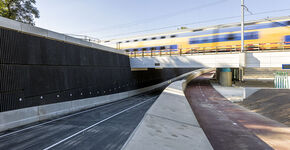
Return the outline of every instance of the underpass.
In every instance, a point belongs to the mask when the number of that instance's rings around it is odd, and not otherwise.
[[[148,93],[128,98],[115,102],[96,107],[88,110],[82,111],[58,118],[52,120],[48,120],[40,123],[28,125],[24,127],[10,130],[0,135],[0,149],[31,149],[29,150],[38,149],[107,149],[120,149],[126,141],[127,139],[143,117],[145,113],[159,96],[160,91]]]
[[[232,85],[232,76],[239,80],[244,80],[236,76],[243,75],[244,68],[254,68],[271,67],[280,68],[283,64],[287,64],[290,55],[289,51],[265,52],[260,51],[243,53],[233,52],[214,53],[209,55],[204,53],[195,55],[191,53],[185,56],[179,56],[151,57],[144,57],[144,51],[142,58],[130,58],[122,51],[73,38],[68,36],[43,29],[28,26],[24,24],[6,20],[0,18],[2,37],[5,44],[1,44],[0,52],[2,57],[0,67],[1,73],[0,92],[0,131],[6,131],[0,134],[0,149],[121,149],[146,112],[158,96],[158,92],[133,96],[168,84],[180,78],[184,77],[197,68],[213,67],[217,69],[217,79],[224,85]],[[172,133],[165,139],[175,141],[182,139],[180,143],[165,142],[165,146],[172,143],[171,150],[176,146],[185,146],[184,138],[188,140],[189,145],[200,147],[198,141],[203,138],[192,132],[191,136]],[[177,100],[184,99],[181,83],[172,93],[181,96]],[[69,113],[73,114],[50,120],[44,120]],[[175,96],[164,98],[165,104],[173,105],[167,101]],[[198,123],[190,126],[196,127],[203,133]],[[164,112],[165,116],[157,116],[163,119],[169,114]],[[206,142],[206,148],[211,148],[210,143]],[[173,129],[162,132],[163,133],[171,133]],[[196,96],[204,99],[204,94]],[[171,112],[182,112],[182,106],[180,110]],[[154,122],[150,122],[149,126],[153,126]],[[192,114],[190,108],[187,114]],[[162,130],[157,130],[156,136]],[[156,143],[162,143],[151,138]],[[237,140],[238,145],[243,142]],[[37,123],[29,124],[37,121],[42,121]],[[173,120],[177,122],[181,124],[179,120]],[[163,51],[159,51],[160,56]],[[134,149],[139,149],[139,145]],[[183,117],[174,117],[179,119]],[[176,128],[182,130],[185,128]]]

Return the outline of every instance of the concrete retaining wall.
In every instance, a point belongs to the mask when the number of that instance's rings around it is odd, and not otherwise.
[[[77,100],[73,101],[63,102],[51,104],[32,107],[3,112],[0,113],[0,131],[2,131],[17,127],[38,121],[44,120],[74,112],[90,108],[119,100],[139,94],[152,90],[153,90],[166,85],[178,79],[188,76],[191,72],[184,74],[167,81],[163,82],[159,84],[139,89],[120,93],[103,96],[96,97]]]

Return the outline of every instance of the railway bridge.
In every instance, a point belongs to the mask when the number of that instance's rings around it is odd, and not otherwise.
[[[142,57],[130,57],[130,65],[132,69],[157,68],[217,68],[220,70],[227,69],[231,69],[231,72],[238,74],[237,79],[242,80],[244,79],[244,75],[243,71],[251,70],[259,72],[259,70],[269,70],[278,71],[283,69],[288,69],[290,63],[289,59],[290,55],[290,50],[277,49],[279,50],[255,51],[249,51],[245,53],[235,52],[228,52],[210,53],[192,54],[174,55],[152,56]],[[227,81],[232,79],[232,74],[226,74],[229,76],[221,77],[222,80],[225,80],[229,83],[224,83],[231,85],[231,82]],[[274,71],[270,73],[270,76],[268,72],[268,77],[273,75]],[[227,75],[222,73],[220,74]]]

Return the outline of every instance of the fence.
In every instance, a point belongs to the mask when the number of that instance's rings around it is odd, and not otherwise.
[[[290,82],[290,77],[289,77],[287,72],[276,72],[275,75],[274,84],[275,88],[285,88],[289,89],[290,88],[289,83],[290,83],[289,80]]]

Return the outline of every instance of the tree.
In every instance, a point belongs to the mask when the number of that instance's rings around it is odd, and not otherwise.
[[[35,24],[34,22],[34,18],[39,18],[39,13],[38,9],[34,6],[36,2],[35,0],[1,0],[0,3],[0,15],[7,18],[19,21],[25,23],[33,25]]]

